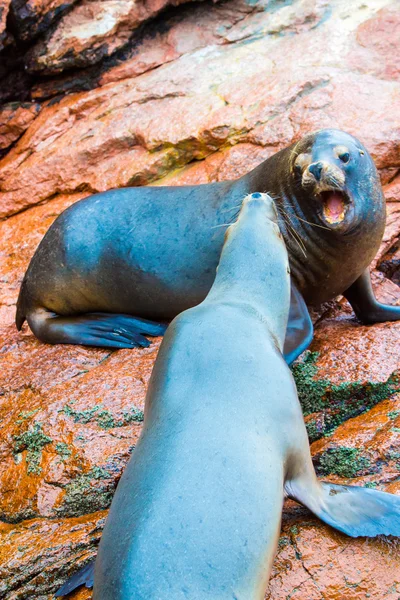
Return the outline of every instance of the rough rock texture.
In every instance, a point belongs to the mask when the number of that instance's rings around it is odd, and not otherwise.
[[[124,46],[129,40],[133,32],[143,22],[149,20],[168,5],[177,5],[186,0],[152,0],[148,1],[138,0],[82,0],[71,12],[64,16],[54,31],[49,31],[45,38],[35,46],[29,54],[27,64],[30,71],[43,71],[47,73],[56,73],[72,67],[80,67],[99,62],[102,58],[110,56],[114,51]]]
[[[1,152],[9,148],[13,143],[19,139],[29,126],[32,121],[34,120],[41,108],[38,103],[21,103],[17,102],[15,103],[5,104],[0,110],[0,152]]]
[[[57,19],[75,4],[78,0],[12,0],[12,14],[15,24],[18,38],[25,42],[30,41],[48,30],[49,26]]]
[[[0,598],[48,600],[67,576],[93,557],[114,488],[140,434],[146,386],[159,345],[159,339],[148,350],[118,351],[41,344],[26,328],[18,334],[13,323],[19,286],[25,270],[41,238],[58,213],[89,193],[125,185],[203,183],[237,177],[311,129],[332,125],[352,132],[366,144],[377,162],[388,204],[386,233],[374,263],[373,282],[380,300],[400,304],[400,88],[398,59],[400,48],[400,8],[398,2],[371,0],[357,2],[312,0],[228,0],[175,6],[133,31],[133,3],[43,0],[0,2],[0,216],[0,340]],[[311,349],[293,369],[319,476],[338,482],[358,483],[400,494],[400,323],[360,326],[343,298],[313,310],[316,333]],[[396,599],[400,598],[400,548],[398,540],[352,540],[330,529],[293,502],[285,503],[282,535],[267,596],[268,600]],[[167,3],[146,3],[146,20]],[[89,600],[91,592],[84,589],[73,595],[74,600]],[[29,74],[25,66],[48,73]]]
[[[8,36],[6,29],[6,21],[9,7],[11,0],[1,0],[0,3],[0,52],[4,48],[7,42]]]

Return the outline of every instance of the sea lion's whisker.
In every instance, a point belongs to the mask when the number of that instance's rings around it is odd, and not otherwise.
[[[297,243],[301,249],[305,257],[307,256],[306,252],[306,248],[304,243],[300,235],[295,228],[289,216],[289,215],[284,212],[281,212],[282,215],[293,238]]]
[[[230,222],[232,224],[238,219],[241,209],[242,205],[240,205],[239,209],[237,211],[234,215],[232,215]]]
[[[306,258],[307,256],[306,249],[303,241],[298,233],[295,229],[292,223],[288,214],[284,210],[281,205],[278,209],[286,224],[289,233],[297,244]]]
[[[296,215],[295,216],[296,218],[301,221],[311,226],[317,227],[328,230],[328,231],[330,230],[328,227],[318,224],[310,222]]]
[[[306,259],[307,257],[306,249],[304,243],[298,233],[292,225],[287,223],[288,228],[291,233],[293,238],[296,242],[305,257]]]
[[[293,227],[287,223],[287,226],[289,234],[291,234],[292,238],[296,243],[300,249],[303,254],[306,259],[307,257],[306,251],[304,245],[304,244],[300,238],[299,238],[297,233]]]
[[[211,227],[211,229],[223,227],[227,227],[231,225],[233,223],[225,223],[217,225]]]
[[[239,204],[239,205],[229,208],[225,209],[221,211],[223,213],[228,212],[234,210],[238,208],[241,208],[242,204]]]

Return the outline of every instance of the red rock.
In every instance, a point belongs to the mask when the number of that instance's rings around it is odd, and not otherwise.
[[[0,163],[0,216],[6,216],[60,192],[67,193],[81,189],[100,191],[113,187],[150,183],[195,160],[202,159],[219,148],[225,148],[240,142],[265,147],[266,153],[275,151],[312,129],[328,126],[337,126],[357,135],[368,147],[382,172],[400,167],[399,141],[396,135],[400,118],[400,85],[363,74],[334,71],[320,39],[329,25],[323,22],[315,31],[321,44],[311,55],[304,56],[304,65],[296,66],[290,58],[300,49],[301,39],[308,43],[309,32],[303,31],[296,36],[285,36],[278,43],[267,36],[251,43],[208,47],[201,51],[196,51],[137,77],[106,85],[99,89],[70,96],[44,109],[24,137]],[[310,65],[311,57],[317,65]]]
[[[52,23],[77,2],[77,0],[26,0],[13,2],[12,9],[13,15],[17,28],[19,38],[25,41],[30,41],[47,30]]]
[[[375,600],[385,598],[397,600],[400,581],[398,566],[400,558],[400,548],[395,541],[359,539],[351,540],[343,535],[323,525],[307,513],[297,510],[292,510],[284,521],[283,531],[273,573],[270,582],[266,600],[279,600],[286,598],[297,600],[363,600],[367,598]]]
[[[17,600],[21,598],[34,598],[38,600],[42,600],[50,598],[49,594],[56,591],[62,582],[75,567],[76,562],[88,562],[93,556],[104,524],[105,512],[99,512],[92,515],[69,519],[60,519],[50,520],[36,519],[17,524],[0,523],[0,595],[8,600]],[[18,563],[19,569],[15,568]]]
[[[43,71],[47,73],[56,73],[72,67],[81,67],[98,62],[126,44],[132,35],[133,31],[143,22],[149,20],[170,4],[177,5],[185,0],[152,0],[148,2],[133,0],[126,0],[117,3],[113,0],[84,0],[61,19],[55,31],[49,32],[45,39],[37,44],[29,54],[27,62],[28,68],[32,71]]]
[[[398,346],[400,342],[400,323],[384,323],[371,326],[360,325],[355,319],[342,318],[334,321],[325,320],[317,326],[313,343],[311,347],[312,351],[319,353],[318,364],[318,376],[322,378],[327,377],[331,381],[338,384],[343,380],[348,381],[386,381],[391,374],[400,368],[400,357],[398,351]],[[400,292],[397,297],[400,301]]]
[[[34,98],[42,99],[70,91],[77,91],[135,77],[145,72],[172,61],[184,54],[211,44],[221,44],[225,42],[224,32],[248,13],[254,12],[257,7],[252,7],[241,0],[233,0],[228,4],[217,4],[211,11],[200,3],[183,7],[179,15],[163,19],[161,31],[160,26],[156,23],[128,45],[121,54],[115,53],[110,60],[102,63],[100,67],[90,68],[80,71],[41,81],[33,87],[32,94]],[[197,25],[201,19],[201,28]]]
[[[398,2],[393,2],[379,11],[370,19],[362,23],[357,29],[356,38],[359,45],[363,48],[364,52],[359,52],[355,51],[355,56],[353,56],[351,62],[358,69],[363,70],[378,77],[390,80],[400,80],[400,68],[395,56],[398,56],[400,45],[400,8]]]
[[[11,103],[13,104],[4,105],[0,110],[0,151],[6,149],[19,139],[39,113],[40,109],[40,104],[22,103]]]

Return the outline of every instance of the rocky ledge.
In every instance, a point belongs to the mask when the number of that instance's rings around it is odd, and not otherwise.
[[[87,0],[0,0],[0,307],[0,516],[0,598],[48,600],[66,577],[93,557],[116,484],[140,433],[146,385],[159,347],[159,339],[149,349],[110,351],[68,346],[48,346],[38,342],[27,328],[18,334],[13,323],[19,284],[35,248],[52,221],[66,207],[90,193],[127,185],[202,183],[237,177],[309,130],[330,126],[342,128],[359,137],[371,152],[379,169],[388,205],[387,229],[374,265],[374,286],[380,299],[400,304],[400,6],[396,1],[370,0],[349,3],[344,0],[227,0],[216,2],[122,2]],[[293,369],[302,403],[315,464],[320,476],[335,482],[357,483],[400,494],[400,322],[361,327],[342,298],[314,311],[316,334],[311,348]],[[400,593],[400,546],[397,539],[353,540],[329,529],[292,501],[285,504],[282,533],[267,596],[268,600],[376,599],[398,600]],[[80,590],[73,599],[91,598],[89,590]]]

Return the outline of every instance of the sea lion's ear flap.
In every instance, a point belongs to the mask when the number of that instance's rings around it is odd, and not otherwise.
[[[307,507],[324,522],[352,537],[386,535],[400,536],[400,497],[396,495],[365,488],[353,486],[344,486],[327,483],[319,483],[308,486],[303,485],[296,493],[296,481],[289,484],[290,490],[290,497],[299,501]]]
[[[313,326],[305,301],[293,283],[291,281],[291,292],[289,316],[285,339],[283,352],[285,360],[289,365],[308,347],[312,340],[313,334]]]

